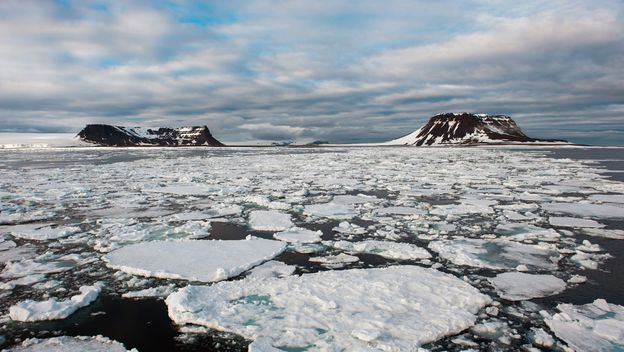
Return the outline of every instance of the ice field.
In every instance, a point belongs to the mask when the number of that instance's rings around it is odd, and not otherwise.
[[[0,347],[13,351],[124,351],[204,351],[444,351],[487,350],[624,351],[624,182],[623,149],[379,148],[117,148],[0,149]]]

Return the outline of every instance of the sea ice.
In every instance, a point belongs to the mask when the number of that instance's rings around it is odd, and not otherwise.
[[[624,350],[624,307],[619,305],[611,304],[607,303],[604,299],[597,299],[593,303],[577,306],[570,304],[559,304],[557,307],[560,313],[556,313],[551,317],[547,317],[544,321],[549,328],[554,332],[556,336],[563,340],[576,351],[602,351],[607,352]]]
[[[245,271],[280,254],[287,247],[284,242],[249,237],[245,240],[231,241],[197,240],[161,241],[144,242],[126,246],[107,254],[104,258],[109,267],[131,274],[168,279],[182,279],[192,281],[214,282],[236,276]]]
[[[456,239],[431,242],[428,247],[437,253],[443,258],[452,262],[457,265],[463,265],[475,267],[494,269],[514,269],[520,265],[525,265],[535,270],[552,270],[557,268],[557,263],[561,257],[557,252],[532,245],[528,245],[506,240],[498,239],[493,240],[471,239]]]
[[[533,225],[522,223],[509,223],[505,224],[500,224],[496,226],[496,233],[504,235],[506,239],[518,241],[530,240],[545,241],[557,241],[560,237],[559,233],[552,229],[545,229]]]
[[[350,219],[354,217],[356,213],[352,206],[348,204],[344,204],[329,202],[331,203],[327,203],[306,205],[304,209],[304,214],[313,216],[318,217],[325,217],[335,219]]]
[[[375,254],[386,258],[400,260],[414,260],[431,258],[431,254],[425,249],[413,244],[373,240],[367,240],[358,242],[340,241],[327,243],[335,248],[348,252],[355,253],[364,253]]]
[[[321,241],[322,231],[314,231],[307,229],[299,227],[293,227],[288,230],[276,233],[272,236],[276,239],[287,242],[296,243],[316,243]]]
[[[288,229],[294,226],[291,220],[291,216],[288,214],[273,210],[255,210],[250,213],[249,218],[249,224],[252,229],[259,231],[283,231]]]
[[[594,195],[591,195],[589,198],[590,200],[595,201],[607,203],[624,203],[624,194],[598,194]]]
[[[514,301],[525,300],[538,297],[546,297],[563,291],[566,287],[566,283],[562,280],[552,275],[544,275],[530,274],[518,272],[507,272],[496,275],[498,276],[488,279],[492,285],[496,288],[498,294],[501,298]]]
[[[451,275],[427,268],[412,266],[395,266],[386,268],[328,271],[276,279],[246,280],[222,282],[211,286],[188,286],[169,296],[166,301],[171,319],[178,324],[195,324],[238,334],[252,340],[262,339],[267,345],[282,349],[338,351],[343,350],[411,350],[415,347],[461,331],[473,325],[478,311],[490,301],[489,297],[482,294],[475,288]]]
[[[122,297],[127,298],[164,298],[176,291],[176,286],[172,284],[169,285],[159,286],[136,291],[133,291],[122,294]]]
[[[340,268],[350,263],[354,263],[359,261],[359,257],[341,253],[340,254],[334,255],[316,257],[312,257],[308,260],[311,262],[319,263],[326,267],[335,269]]]
[[[606,204],[576,203],[546,203],[541,205],[544,210],[553,213],[566,213],[579,216],[605,218],[624,218],[624,207],[614,205]]]
[[[291,275],[295,272],[296,266],[292,265],[288,265],[282,262],[272,260],[264,263],[250,270],[247,277],[261,278],[265,278],[284,277]]]
[[[9,315],[12,320],[28,322],[46,320],[50,320],[63,319],[74,313],[77,310],[88,305],[96,299],[99,294],[103,284],[99,283],[91,286],[80,286],[80,294],[73,296],[67,300],[60,301],[55,298],[51,298],[45,301],[38,301],[26,300],[13,305],[9,309]]]
[[[75,337],[65,336],[42,339],[38,339],[34,338],[23,341],[20,345],[10,348],[5,352],[83,352],[87,351],[92,352],[127,352],[129,351],[120,343],[99,335],[94,337],[79,336]],[[135,348],[128,352],[138,352]]]
[[[394,206],[396,207],[392,207],[380,208],[376,210],[376,213],[383,215],[422,215],[426,214],[426,210],[425,212],[424,210],[417,208],[398,206]]]
[[[17,238],[31,240],[41,241],[58,239],[75,234],[82,230],[76,226],[62,226],[56,227],[36,225],[16,225],[14,229],[11,230],[11,235]]]
[[[594,220],[569,217],[549,217],[549,223],[554,226],[565,227],[588,228],[602,228],[606,226],[599,223]]]

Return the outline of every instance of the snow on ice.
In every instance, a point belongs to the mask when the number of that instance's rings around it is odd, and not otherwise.
[[[238,275],[247,270],[280,254],[287,247],[284,242],[254,238],[249,238],[245,240],[233,241],[195,240],[161,241],[143,242],[120,248],[106,255],[104,259],[109,267],[131,274],[136,275],[169,279],[182,279],[192,281],[214,282]]]
[[[280,348],[339,351],[348,348],[375,348],[381,350],[407,350],[442,337],[455,334],[473,325],[478,311],[490,301],[489,297],[482,294],[475,288],[451,275],[431,269],[413,266],[395,266],[381,269],[358,269],[339,271],[328,271],[280,279],[248,280],[222,282],[211,286],[188,286],[169,296],[166,300],[171,318],[178,324],[195,324],[239,334],[251,340],[262,339],[271,346]]]

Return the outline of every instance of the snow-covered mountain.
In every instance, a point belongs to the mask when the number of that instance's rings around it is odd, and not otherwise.
[[[388,145],[413,145],[417,146],[428,145],[477,144],[496,144],[533,142],[544,143],[565,143],[567,141],[538,139],[532,138],[524,134],[511,117],[503,115],[470,114],[472,113],[465,113],[447,113],[435,115],[423,126],[417,130],[400,138],[384,143]]]
[[[78,133],[77,137],[85,142],[107,146],[223,146],[223,144],[214,138],[206,126],[181,127],[177,128],[159,128],[127,127],[98,124],[90,124]]]

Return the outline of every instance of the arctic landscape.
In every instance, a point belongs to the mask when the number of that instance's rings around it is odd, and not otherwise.
[[[624,348],[624,277],[620,268],[624,263],[624,158],[620,148],[585,147],[527,137],[509,117],[460,113],[437,115],[417,131],[387,143],[355,147],[223,147],[206,128],[135,128],[89,125],[74,138],[86,147],[7,147],[1,151],[0,178],[1,343],[10,351],[87,350],[191,351],[200,350],[251,351],[314,351],[503,350],[618,351]]]
[[[544,1],[452,0],[307,0],[0,0],[0,351],[5,352],[411,352],[624,352],[624,2],[605,0]]]

